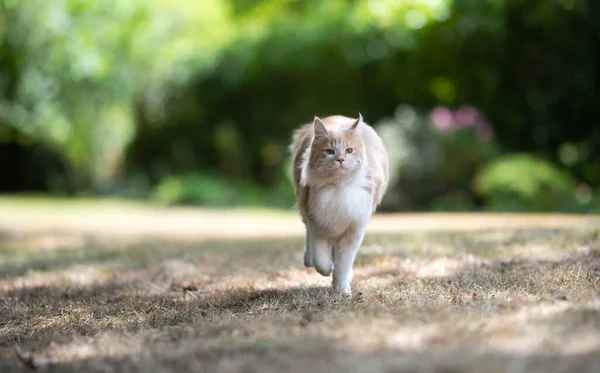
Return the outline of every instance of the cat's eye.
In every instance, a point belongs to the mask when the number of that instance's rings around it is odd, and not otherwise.
[[[332,149],[327,149],[325,150],[326,154],[331,155],[332,155],[336,152]]]
[[[353,152],[353,149],[351,148],[347,148],[345,151],[346,154],[349,154]]]

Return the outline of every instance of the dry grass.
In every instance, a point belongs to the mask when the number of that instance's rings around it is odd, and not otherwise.
[[[0,239],[0,372],[27,371],[21,354],[31,352],[38,370],[52,372],[165,372],[169,371],[234,372],[330,371],[335,372],[600,372],[600,245],[598,220],[580,219],[561,228],[535,227],[535,218],[521,217],[530,227],[453,232],[440,226],[440,232],[370,233],[355,264],[354,296],[348,299],[329,293],[329,280],[301,266],[302,242],[299,237],[193,240],[157,239],[145,240],[108,237],[86,232],[5,230]],[[17,345],[22,351],[20,356],[14,352]]]

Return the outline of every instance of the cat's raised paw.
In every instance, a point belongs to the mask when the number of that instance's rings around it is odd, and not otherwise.
[[[323,276],[327,277],[331,275],[333,271],[334,265],[330,257],[322,255],[318,255],[314,258],[313,263],[314,267],[317,272]]]
[[[318,273],[325,277],[329,277],[332,274],[333,270],[333,263],[326,263],[316,262],[315,264],[314,262],[314,267]]]

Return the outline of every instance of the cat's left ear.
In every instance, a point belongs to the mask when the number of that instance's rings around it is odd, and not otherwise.
[[[321,119],[316,116],[315,115],[313,124],[314,130],[314,137],[323,136],[328,134],[329,133]]]
[[[352,131],[356,129],[363,121],[363,117],[362,117],[361,113],[359,113],[359,117],[353,124],[350,129]]]

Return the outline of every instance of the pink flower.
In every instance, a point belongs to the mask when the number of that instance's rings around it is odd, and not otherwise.
[[[444,106],[437,106],[431,113],[431,119],[433,123],[439,130],[444,132],[451,131],[454,126],[453,119],[453,115],[451,110]]]
[[[437,106],[431,111],[430,118],[436,128],[442,132],[450,132],[470,127],[475,131],[480,141],[488,142],[494,137],[494,130],[492,125],[486,120],[484,115],[475,107],[468,105],[463,105],[454,112],[445,106]]]
[[[457,125],[461,127],[470,126],[475,125],[477,121],[481,118],[479,111],[475,108],[471,106],[463,106],[454,112],[454,120]]]

